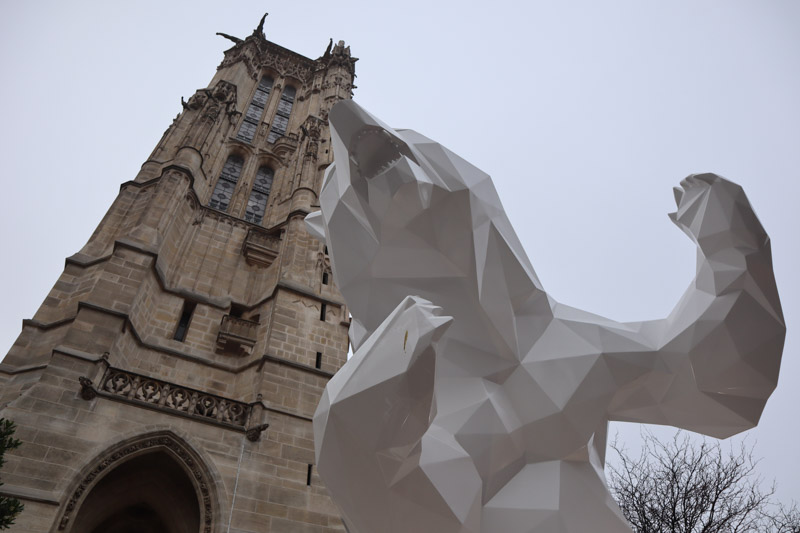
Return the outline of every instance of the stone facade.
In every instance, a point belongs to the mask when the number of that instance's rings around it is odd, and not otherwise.
[[[246,40],[223,35],[234,42],[208,86],[190,97],[134,180],[122,183],[120,193],[86,245],[66,262],[65,270],[33,318],[24,322],[21,334],[0,367],[0,416],[16,421],[21,448],[7,453],[0,492],[19,498],[26,506],[11,531],[65,533],[102,531],[203,532],[318,532],[345,531],[337,512],[315,472],[311,418],[326,382],[347,359],[349,314],[333,282],[324,246],[305,233],[303,217],[315,209],[324,169],[333,161],[326,115],[334,102],[352,96],[355,59],[341,40],[314,61],[267,41],[262,34],[262,24]]]

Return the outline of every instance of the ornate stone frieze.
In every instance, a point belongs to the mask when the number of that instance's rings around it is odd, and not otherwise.
[[[109,367],[96,387],[86,378],[81,379],[81,396],[85,399],[91,399],[92,394],[139,405],[145,404],[151,408],[243,431],[247,423],[252,405],[153,378],[115,368]]]
[[[283,77],[290,77],[295,78],[305,83],[308,79],[311,73],[311,68],[307,66],[299,64],[297,61],[285,54],[277,54],[273,52],[265,55],[261,62],[261,66],[265,68],[271,68],[278,72]]]
[[[283,77],[292,77],[304,83],[309,80],[315,65],[314,61],[292,52],[270,42],[260,36],[252,35],[227,51],[223,60],[218,69],[226,68],[241,61],[245,66],[249,75],[254,80],[258,79],[260,71],[265,68],[272,69]]]

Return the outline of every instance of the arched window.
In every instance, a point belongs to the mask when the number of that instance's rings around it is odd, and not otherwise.
[[[275,116],[273,120],[271,130],[268,137],[268,142],[273,143],[285,134],[287,130],[289,119],[295,97],[296,91],[295,87],[287,86],[282,93]]]
[[[261,166],[258,170],[248,202],[245,217],[247,221],[259,224],[263,219],[274,176],[274,171],[267,166]]]
[[[266,76],[260,80],[254,96],[247,110],[239,131],[237,135],[238,139],[248,142],[252,142],[265,109],[267,102],[273,83],[273,78]]]
[[[231,155],[227,159],[208,205],[213,208],[222,211],[227,211],[231,199],[242,169],[244,160],[241,156],[235,155]]]

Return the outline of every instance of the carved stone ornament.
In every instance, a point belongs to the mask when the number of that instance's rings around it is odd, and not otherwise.
[[[313,68],[313,63],[298,56],[294,55],[289,55],[273,45],[268,47],[266,55],[264,55],[260,64],[261,68],[271,68],[279,72],[282,77],[292,77],[304,83],[310,78]]]
[[[316,159],[318,154],[321,131],[324,124],[320,118],[310,115],[301,126],[302,136],[302,140],[306,140],[305,155]]]
[[[221,102],[228,102],[236,98],[236,89],[234,85],[227,81],[221,79],[217,84],[212,93],[214,98]]]
[[[355,64],[359,59],[351,56],[350,47],[345,45],[344,41],[340,40],[331,51],[326,50],[325,54],[317,60],[317,69],[330,69],[336,67],[340,67],[347,71],[351,76],[355,76]]]
[[[269,427],[269,423],[265,423],[249,428],[246,432],[246,436],[248,440],[252,442],[256,442],[260,440],[260,437],[263,431],[264,431]]]
[[[237,44],[232,48],[225,52],[225,56],[222,62],[217,68],[219,70],[232,65],[238,62],[242,62],[245,66],[250,77],[255,80],[258,77],[257,58],[260,54],[258,50],[258,39],[252,35],[243,41]]]
[[[248,230],[248,233],[243,243],[242,252],[248,264],[255,265],[265,268],[270,266],[276,259],[280,250],[281,232],[270,232],[260,228],[253,227]]]
[[[230,315],[224,315],[221,321],[217,339],[217,349],[222,352],[241,355],[250,355],[254,346],[257,342],[258,322]]]
[[[164,182],[174,184],[180,183],[185,181],[187,182],[191,180],[190,173],[177,167],[168,167],[164,173],[161,179],[162,180],[154,181],[152,185],[154,190],[160,182]]]
[[[191,189],[186,192],[185,196],[185,200],[187,200],[192,210],[196,209],[199,205],[198,199],[197,199],[196,195],[193,190],[192,191]]]
[[[89,401],[94,400],[97,396],[97,392],[91,379],[82,375],[79,380],[81,387],[80,395],[82,399]]]
[[[213,97],[225,107],[225,111],[228,116],[232,115],[236,112],[237,90],[235,85],[225,80],[222,80],[218,82],[213,91]]]
[[[208,99],[208,92],[204,89],[200,89],[193,94],[190,98],[186,105],[186,107],[192,110],[197,110],[203,107]]]
[[[65,530],[83,498],[106,473],[127,460],[144,453],[153,452],[163,449],[172,457],[181,463],[187,471],[191,473],[190,477],[201,498],[201,525],[203,533],[212,533],[213,515],[212,495],[209,487],[212,483],[207,474],[204,467],[194,452],[181,440],[169,433],[145,435],[106,451],[96,458],[94,464],[72,492],[59,521],[58,530]]]
[[[332,277],[332,269],[330,259],[328,255],[321,251],[317,253],[317,269],[321,278],[321,275],[326,273]]]
[[[220,223],[229,225],[232,227],[246,229],[249,227],[249,223],[248,223],[242,219],[235,217],[231,215],[206,206],[199,206],[203,211],[203,217],[207,217]]]
[[[212,123],[216,121],[220,114],[221,106],[217,101],[211,101],[205,108],[202,115],[202,120]]]

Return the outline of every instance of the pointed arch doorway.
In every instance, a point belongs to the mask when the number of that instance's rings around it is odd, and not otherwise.
[[[213,530],[214,516],[212,503],[215,499],[211,493],[208,475],[199,458],[185,442],[168,432],[127,440],[101,454],[86,470],[65,508],[57,532],[62,533],[209,533]]]

